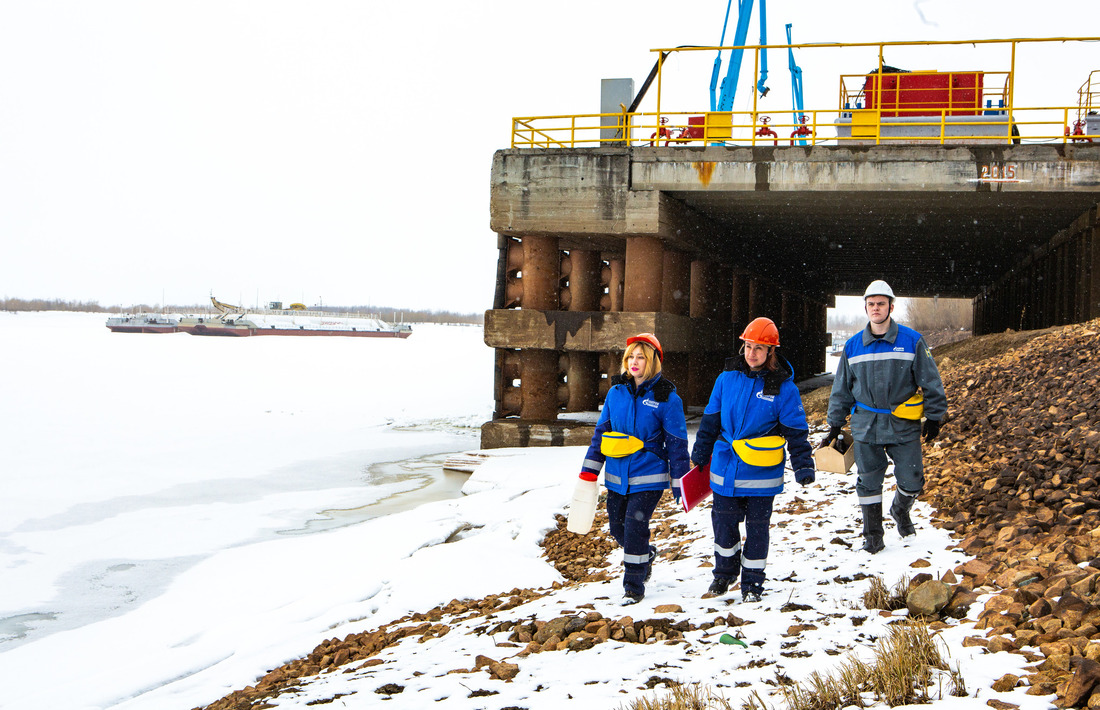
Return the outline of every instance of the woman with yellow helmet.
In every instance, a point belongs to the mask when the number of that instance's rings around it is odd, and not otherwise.
[[[727,360],[725,371],[718,376],[702,418],[690,459],[700,465],[709,465],[712,494],[712,523],[715,539],[715,566],[707,597],[723,595],[740,575],[743,601],[758,601],[763,593],[773,500],[783,489],[785,447],[789,450],[796,481],[804,486],[816,480],[804,411],[789,362],[778,355],[779,335],[775,323],[767,318],[758,318],[749,323],[739,338],[744,342],[738,355]],[[744,522],[746,532],[743,545],[739,527]]]
[[[581,480],[594,482],[606,462],[605,481],[610,534],[624,550],[624,604],[634,604],[642,599],[657,549],[650,544],[650,519],[664,491],[671,487],[675,498],[679,499],[679,480],[688,469],[687,436],[683,405],[674,385],[661,374],[663,354],[660,343],[651,332],[628,337],[621,364],[621,374],[613,378],[580,473]]]

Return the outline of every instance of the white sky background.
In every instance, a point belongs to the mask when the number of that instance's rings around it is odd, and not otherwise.
[[[211,292],[228,301],[278,300],[476,311],[491,307],[496,261],[495,237],[487,226],[491,154],[508,146],[511,116],[598,112],[600,78],[632,77],[639,88],[655,59],[652,47],[717,44],[726,3],[710,0],[685,12],[665,2],[605,3],[420,3],[241,1],[86,2],[58,0],[0,5],[0,296],[95,301],[106,304],[202,303]],[[769,41],[784,43],[784,23],[793,22],[796,43],[1100,35],[1100,23],[1090,16],[1044,12],[1032,3],[931,0],[891,3],[857,0],[828,6],[803,0],[768,4]],[[1018,84],[1044,87],[1034,102],[1070,104],[1093,64],[1062,55],[1057,62],[1018,58]],[[707,109],[712,52],[668,65],[665,110]],[[838,74],[864,72],[877,61],[872,50],[856,64],[835,65],[823,50],[799,55],[808,107],[834,108]],[[779,113],[790,97],[785,51],[769,56],[774,105]],[[944,50],[944,67],[917,66],[900,51],[887,62],[907,68],[973,69],[974,55],[955,57]],[[747,84],[752,59],[747,56],[741,84]],[[738,109],[750,101],[748,91],[739,92]]]

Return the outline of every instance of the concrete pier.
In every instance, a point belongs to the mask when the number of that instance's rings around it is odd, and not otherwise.
[[[871,279],[885,278],[899,295],[973,298],[976,333],[1067,323],[1100,316],[1100,250],[1096,203],[1100,202],[1100,145],[1070,143],[1053,145],[737,147],[733,146],[501,150],[493,158],[489,223],[500,239],[496,299],[485,320],[485,342],[498,351],[494,419],[483,427],[483,447],[587,443],[592,423],[570,420],[566,412],[590,411],[601,400],[628,335],[653,331],[664,345],[666,372],[690,408],[703,405],[725,358],[737,351],[737,336],[750,319],[764,315],[778,322],[783,354],[802,378],[825,370],[826,312],[836,295],[858,295]]]

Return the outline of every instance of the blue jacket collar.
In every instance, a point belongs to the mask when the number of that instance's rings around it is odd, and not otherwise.
[[[870,323],[868,323],[863,332],[863,345],[866,346],[877,340],[883,340],[892,344],[896,340],[899,330],[897,322],[891,317],[890,322],[890,326],[885,335],[881,338],[875,338],[870,329]]]

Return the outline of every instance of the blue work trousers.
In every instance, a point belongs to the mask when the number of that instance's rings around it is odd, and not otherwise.
[[[712,523],[715,540],[715,563],[713,577],[733,581],[740,575],[742,593],[761,593],[766,576],[765,569],[769,545],[769,532],[774,496],[747,496],[729,497],[714,493],[712,507]],[[742,545],[739,525],[745,522],[745,537]]]
[[[611,535],[624,550],[624,591],[633,594],[644,594],[644,584],[656,551],[649,543],[650,535],[649,522],[664,490],[651,490],[634,492],[624,495],[608,490],[606,503]]]

